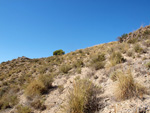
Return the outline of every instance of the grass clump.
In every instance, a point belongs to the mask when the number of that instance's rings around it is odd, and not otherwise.
[[[10,93],[6,94],[6,92],[0,99],[0,110],[7,109],[7,108],[11,108],[17,104],[18,103],[18,99],[16,94],[12,94]]]
[[[115,96],[117,100],[123,100],[128,99],[134,97],[140,97],[144,94],[146,93],[146,88],[141,85],[138,83],[136,83],[132,76],[132,74],[130,70],[129,70],[127,74],[126,72],[126,74],[120,71],[118,74],[117,78],[117,82],[115,92]]]
[[[71,66],[69,65],[62,65],[59,70],[61,70],[59,71],[65,74],[66,74],[70,71],[68,70],[71,70]]]
[[[125,62],[125,60],[121,53],[119,52],[113,52],[110,57],[110,62],[112,66],[116,66],[114,65]]]
[[[73,85],[73,89],[71,90],[70,91],[68,96],[69,98],[67,102],[68,102],[66,106],[64,106],[64,108],[65,112],[70,113],[94,113],[98,108],[98,104],[97,95],[100,89],[97,88],[99,87],[97,87],[90,81],[86,79],[82,79],[78,78],[77,80],[76,78],[76,82]]]
[[[79,61],[74,62],[73,66],[76,68],[83,67],[84,65],[83,61],[81,60],[77,60]]]
[[[128,57],[132,57],[134,55],[133,51],[129,50],[127,53],[127,55]]]
[[[146,65],[147,68],[150,69],[150,63],[149,61]]]
[[[106,54],[99,54],[101,55],[97,55],[92,58],[91,63],[90,65],[96,70],[98,70],[104,68],[105,64],[105,58],[106,60],[105,55]]]
[[[143,48],[138,44],[137,43],[134,47],[135,52],[140,53],[144,52],[143,51]]]
[[[138,41],[138,38],[130,38],[127,42],[127,43],[134,44]]]
[[[38,79],[35,80],[30,82],[26,89],[25,90],[26,95],[29,96],[35,96],[40,95],[46,92],[47,92],[47,91],[51,86],[52,88],[53,76],[44,75],[40,75],[38,78]]]
[[[18,105],[17,108],[17,113],[32,113],[32,111],[28,106]]]
[[[92,63],[100,62],[105,61],[105,54],[99,54],[101,55],[97,55],[92,58]]]

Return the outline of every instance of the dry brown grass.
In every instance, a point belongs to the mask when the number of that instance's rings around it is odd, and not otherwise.
[[[120,71],[117,77],[117,82],[115,92],[115,96],[117,100],[123,100],[128,99],[134,97],[139,97],[144,94],[146,93],[146,88],[140,84],[136,82],[135,81],[133,77],[132,78],[132,74],[130,70],[129,70],[127,74],[124,73]]]
[[[40,75],[38,78],[33,81],[31,81],[25,90],[25,94],[28,96],[35,96],[40,95],[46,92],[47,92],[47,90],[51,87],[52,87],[53,78],[52,74],[51,76],[45,75]]]
[[[79,79],[79,77],[73,85],[73,89],[71,90],[70,91],[68,96],[69,98],[67,102],[67,105],[64,106],[64,112],[69,113],[94,113],[95,109],[96,111],[98,107],[97,95],[100,89],[93,84],[93,83],[86,79]]]

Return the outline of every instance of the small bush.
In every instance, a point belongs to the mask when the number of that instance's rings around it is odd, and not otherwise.
[[[17,113],[32,113],[31,109],[27,106],[26,106],[21,105],[17,106]]]
[[[94,67],[95,70],[97,70],[101,69],[105,67],[105,62],[97,62],[93,64],[92,67]]]
[[[26,90],[25,94],[26,92],[26,95],[30,96],[34,96],[43,94],[44,91],[45,93],[45,88],[43,83],[42,82],[38,80],[36,80],[32,81],[27,87]]]
[[[68,113],[94,113],[98,108],[98,102],[97,95],[99,91],[100,93],[100,89],[93,84],[93,83],[88,80],[84,79],[76,79],[76,81],[73,85],[73,89],[71,90],[70,91],[68,96],[69,98],[67,102],[67,105],[65,106],[64,107],[65,112]]]
[[[35,80],[30,82],[30,83],[27,87],[25,91],[26,95],[31,96],[35,96],[40,95],[46,92],[47,92],[48,88],[52,87],[53,77],[53,76],[44,75],[40,75],[38,78],[38,79]]]
[[[61,49],[59,50],[57,50],[53,52],[53,55],[64,55],[66,53]]]
[[[127,56],[132,57],[134,53],[132,52],[134,51],[128,51],[127,54]]]
[[[118,40],[121,44],[124,40],[125,42],[125,40],[128,36],[128,34],[124,34],[120,37],[118,37]]]
[[[44,85],[46,89],[51,88],[52,87],[53,77],[54,79],[53,75],[40,75],[38,78],[38,80],[42,82]]]
[[[105,61],[105,54],[99,54],[101,55],[97,55],[92,58],[92,63],[100,62]]]
[[[104,62],[106,58],[105,59],[105,54],[99,54],[101,55],[97,55],[92,58],[90,66],[91,66],[96,70],[98,70],[104,68],[105,64],[105,62]]]
[[[138,38],[130,38],[127,42],[127,43],[134,44],[138,41]]]
[[[10,93],[6,94],[6,92],[0,99],[0,110],[6,109],[7,108],[11,108],[17,104],[18,103],[18,99],[16,94],[12,94]]]
[[[117,80],[119,73],[120,72],[116,71],[112,73],[111,72],[110,78],[113,82],[117,81]]]
[[[74,62],[73,66],[76,68],[83,67],[84,65],[83,61],[81,60],[77,60],[79,61]]]
[[[149,61],[146,65],[147,68],[150,69],[150,63]]]
[[[141,97],[145,92],[146,94],[146,88],[139,84],[135,82],[132,76],[131,70],[130,72],[129,70],[127,74],[126,74],[122,72],[119,73],[117,77],[117,82],[115,92],[115,96],[117,100],[123,100],[128,99],[134,97]]]
[[[42,101],[38,100],[34,100],[31,104],[31,105],[34,109],[45,110],[46,108],[46,106],[44,105]]]
[[[71,66],[69,65],[62,65],[59,70],[61,70],[59,71],[65,74],[67,74],[70,69],[71,71]]]
[[[125,62],[125,60],[120,52],[113,52],[110,57],[110,62],[112,66],[116,65],[117,64]]]
[[[150,30],[147,30],[145,31],[144,32],[145,35],[150,35]]]
[[[134,47],[135,52],[140,53],[144,52],[143,51],[143,48],[138,44],[137,43]]]

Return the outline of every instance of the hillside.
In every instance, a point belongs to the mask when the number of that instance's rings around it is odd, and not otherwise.
[[[57,55],[45,58],[36,59],[32,59],[24,57],[20,57],[11,61],[4,62],[0,64],[0,113],[150,113],[150,26],[146,26],[128,34],[125,34],[120,37],[118,37],[118,41],[102,44],[91,47],[85,49],[77,50],[64,55]]]

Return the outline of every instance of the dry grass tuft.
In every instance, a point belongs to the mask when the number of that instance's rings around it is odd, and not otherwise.
[[[47,92],[48,89],[52,87],[53,77],[53,76],[44,75],[40,75],[38,78],[38,79],[35,80],[30,82],[30,83],[25,90],[25,94],[28,96],[35,96],[40,95],[46,92]]]
[[[113,52],[110,57],[110,60],[111,66],[115,66],[117,64],[125,62],[125,60],[121,53],[119,52]]]
[[[141,85],[140,84],[135,82],[132,76],[131,70],[130,72],[129,70],[127,74],[126,74],[122,72],[119,72],[118,76],[117,77],[117,82],[115,92],[115,96],[117,100],[123,100],[128,99],[134,97],[140,97],[147,92],[145,87]]]
[[[92,82],[86,79],[79,79],[79,77],[73,85],[73,89],[71,90],[70,91],[68,96],[69,98],[67,105],[65,106],[64,107],[65,112],[70,113],[94,113],[98,108],[98,102],[97,95],[100,90],[99,88],[95,86]]]

